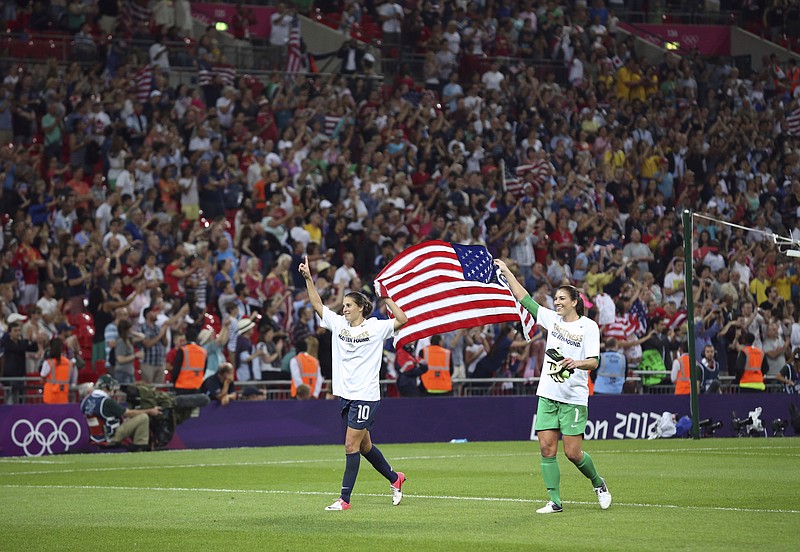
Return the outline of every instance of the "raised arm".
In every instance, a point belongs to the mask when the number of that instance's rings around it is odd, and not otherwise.
[[[516,298],[520,301],[529,295],[527,291],[519,282],[510,270],[504,261],[495,258],[494,263],[505,277],[508,282],[512,292]]]
[[[312,279],[308,262],[308,257],[306,256],[303,262],[299,264],[298,269],[301,275],[305,278],[309,299],[314,310],[321,319],[323,316],[323,302],[316,288]]]
[[[391,298],[385,296],[384,300],[387,306],[391,311],[395,318],[394,323],[394,330],[396,331],[406,324],[408,320],[407,316],[404,312]]]

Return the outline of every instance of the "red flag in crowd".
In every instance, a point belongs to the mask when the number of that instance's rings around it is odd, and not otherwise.
[[[433,240],[415,245],[402,252],[379,273],[375,280],[375,289],[379,296],[392,298],[410,319],[399,331],[394,343],[397,348],[419,339],[458,329],[505,322],[522,322],[526,339],[531,339],[535,324],[533,317],[514,297],[507,283],[500,275],[487,249],[482,246],[468,246]]]
[[[300,46],[301,39],[300,34],[300,27],[299,18],[296,14],[293,19],[289,35],[286,72],[290,74],[295,74],[302,71],[302,58]]]

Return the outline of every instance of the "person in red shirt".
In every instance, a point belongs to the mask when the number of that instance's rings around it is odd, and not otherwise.
[[[121,268],[120,276],[123,284],[122,295],[126,297],[133,293],[135,280],[142,276],[141,257],[141,251],[137,248],[132,248],[129,251]]]
[[[241,40],[249,40],[250,36],[250,26],[257,24],[257,19],[252,9],[244,7],[243,3],[241,0],[236,3],[236,10],[232,18],[231,25],[231,32],[236,39]]]
[[[164,272],[164,281],[168,286],[172,297],[182,299],[185,295],[185,290],[183,281],[185,277],[192,273],[192,269],[186,269],[184,256],[176,252],[175,257],[167,266]]]
[[[13,265],[21,271],[23,279],[23,283],[20,290],[20,306],[25,307],[37,303],[39,296],[39,269],[45,266],[46,262],[43,258],[40,252],[31,245],[35,235],[35,228],[27,228],[23,233],[21,241],[16,250]]]
[[[554,248],[555,255],[568,255],[570,260],[574,259],[575,251],[575,245],[574,236],[568,227],[569,219],[567,216],[561,216],[558,220],[557,227],[549,236]]]

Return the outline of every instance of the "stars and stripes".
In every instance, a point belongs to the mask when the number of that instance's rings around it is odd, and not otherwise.
[[[533,318],[516,300],[494,265],[491,256],[484,246],[467,246],[435,240],[415,245],[402,252],[379,273],[375,280],[375,290],[381,296],[390,296],[410,319],[395,338],[395,346],[399,347],[416,340],[457,329],[506,322],[519,322],[523,324],[525,338],[530,339],[535,326]]]
[[[637,298],[630,307],[630,316],[631,320],[635,325],[635,331],[637,335],[642,336],[646,334],[648,326],[647,321],[647,307]]]
[[[535,160],[528,164],[520,165],[512,169],[505,161],[501,161],[502,168],[504,190],[512,192],[518,198],[524,195],[532,196],[544,189],[544,185],[551,179],[554,172],[553,167],[549,160],[542,158]]]
[[[199,63],[198,82],[199,86],[206,86],[211,84],[215,76],[219,76],[224,86],[234,86],[236,79],[236,69],[233,65],[221,63],[212,63],[203,62]]]
[[[800,137],[800,107],[793,110],[786,118],[787,127],[787,131],[790,136]]]
[[[303,63],[301,49],[301,42],[299,16],[295,15],[292,22],[289,34],[286,72],[289,74],[296,74],[302,72],[303,68]]]
[[[137,95],[137,99],[141,102],[146,102],[152,89],[153,79],[153,70],[151,65],[146,65],[137,70],[133,77],[133,85]]]

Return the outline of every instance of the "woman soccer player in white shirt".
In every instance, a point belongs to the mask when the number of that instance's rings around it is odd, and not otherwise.
[[[602,509],[607,509],[611,503],[611,495],[603,478],[599,476],[590,456],[581,449],[588,414],[589,372],[598,367],[600,351],[600,335],[597,323],[584,316],[584,302],[575,286],[563,285],[557,288],[554,299],[555,311],[541,306],[533,300],[502,260],[494,260],[508,281],[514,295],[548,333],[541,377],[537,391],[539,397],[535,427],[540,445],[542,476],[551,500],[536,513],[559,513],[563,511],[560,494],[560,472],[557,459],[559,432],[563,435],[564,454],[591,481]]]
[[[348,292],[343,301],[343,315],[338,315],[325,306],[313,282],[307,258],[297,267],[305,280],[311,305],[322,321],[322,326],[333,333],[332,346],[332,372],[333,394],[339,397],[342,417],[348,421],[345,440],[346,464],[340,497],[325,510],[347,510],[351,508],[350,499],[359,468],[361,454],[371,463],[376,470],[389,480],[393,496],[393,505],[398,505],[402,498],[402,486],[406,478],[403,472],[394,472],[380,451],[371,441],[369,430],[373,425],[380,400],[379,376],[384,342],[407,322],[407,316],[389,297],[384,300],[394,316],[394,320],[382,320],[365,317],[371,312],[372,302],[361,292]]]

